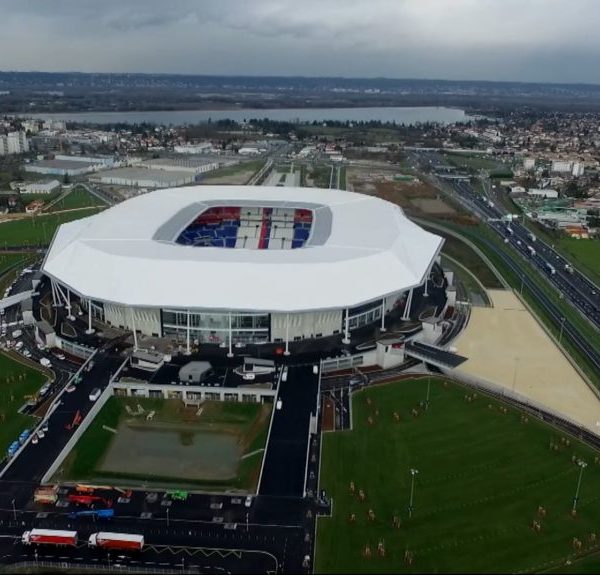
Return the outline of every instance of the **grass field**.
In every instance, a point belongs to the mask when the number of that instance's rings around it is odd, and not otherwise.
[[[217,402],[203,402],[200,417],[195,407],[185,408],[180,400],[172,400],[111,397],[82,436],[57,473],[55,480],[104,480],[126,485],[148,484],[220,491],[229,490],[251,491],[255,488],[260,470],[270,419],[271,406],[266,404]],[[139,403],[147,412],[155,411],[154,419],[148,421],[142,416],[132,416],[128,414],[126,405],[135,412]],[[131,452],[138,454],[134,461],[130,459]],[[125,445],[123,437],[132,444]],[[105,427],[117,430],[116,434]]]
[[[562,250],[571,256],[576,266],[580,268],[583,272],[589,275],[592,280],[600,283],[600,240],[583,240],[568,238],[562,238],[560,241],[560,246]]]
[[[502,163],[492,158],[480,155],[456,154],[449,153],[444,155],[448,163],[462,168],[466,168],[472,170],[490,170],[492,171],[497,169],[507,167]]]
[[[51,212],[81,208],[86,207],[106,207],[107,204],[95,196],[91,194],[84,188],[80,186],[75,186],[73,190],[54,204],[52,206],[48,211]]]
[[[25,396],[36,393],[46,380],[42,373],[20,363],[7,355],[0,352],[0,457],[4,455],[9,444],[16,439],[22,430],[32,426],[33,420],[30,416],[19,414],[18,410],[26,401]]]
[[[600,501],[596,487],[600,478],[598,453],[549,426],[531,418],[524,420],[522,413],[461,386],[432,378],[429,410],[421,407],[426,397],[426,379],[404,381],[364,390],[354,395],[352,409],[354,430],[324,434],[320,485],[333,499],[333,517],[319,519],[316,558],[316,572],[428,573],[531,572],[557,567],[577,558],[572,538],[582,541],[581,554],[600,549],[599,542],[590,543],[590,534],[599,531]],[[582,479],[576,518],[570,514],[581,468],[572,459],[582,459],[588,464]],[[412,518],[408,517],[411,487],[411,469],[416,469]],[[379,541],[385,546],[385,557],[377,555]],[[363,552],[368,544],[373,555],[368,559]],[[400,517],[400,527],[393,527],[393,516]],[[404,560],[407,550],[413,559],[410,565]],[[365,501],[359,501],[358,489],[364,490]],[[370,522],[367,510],[372,509],[376,518]],[[533,520],[540,522],[541,530],[533,529]],[[355,493],[351,494],[350,481],[355,483]]]
[[[98,212],[98,208],[92,208],[56,214],[40,215],[34,217],[27,217],[23,219],[4,222],[0,223],[0,243],[10,246],[50,244],[57,227],[61,224],[83,218],[94,214]]]

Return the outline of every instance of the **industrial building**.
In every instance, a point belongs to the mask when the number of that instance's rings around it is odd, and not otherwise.
[[[24,131],[20,131],[18,132],[12,132],[5,135],[3,134],[0,135],[0,156],[19,154],[25,153],[29,151],[29,144]]]
[[[250,343],[280,343],[288,351],[289,342],[339,335],[347,343],[353,331],[372,324],[384,329],[388,314],[402,310],[404,320],[410,317],[413,291],[426,292],[444,240],[409,221],[398,206],[377,198],[345,191],[305,188],[233,186],[200,186],[163,190],[141,195],[87,218],[62,225],[57,231],[41,269],[50,278],[55,303],[70,306],[76,297],[87,311],[90,331],[93,319],[139,334],[169,338],[189,347],[191,342],[219,344],[230,347]]]
[[[197,175],[194,171],[182,170],[153,169],[144,167],[127,167],[111,170],[107,170],[90,177],[90,181],[104,184],[126,186],[142,188],[165,188],[176,187],[192,183],[196,180]]]

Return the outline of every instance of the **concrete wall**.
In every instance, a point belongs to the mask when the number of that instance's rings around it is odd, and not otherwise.
[[[152,384],[143,382],[129,381],[126,378],[112,385],[115,394],[124,397],[151,397],[158,393],[165,399],[178,399],[189,405],[197,405],[205,400],[224,401],[236,401],[240,402],[247,401],[263,402],[268,398],[275,398],[276,390],[267,388],[239,387],[235,388],[213,387],[194,385]]]

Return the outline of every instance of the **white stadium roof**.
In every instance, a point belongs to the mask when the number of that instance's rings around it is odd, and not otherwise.
[[[422,284],[429,267],[441,248],[443,239],[422,229],[408,220],[397,206],[374,197],[342,191],[306,188],[227,186],[195,186],[156,191],[130,199],[98,214],[60,226],[43,264],[43,272],[83,297],[131,306],[192,309],[286,312],[352,307]],[[216,206],[262,206],[309,207],[315,215],[311,235],[304,247],[295,249],[238,249],[181,245],[174,242],[183,228],[207,207]]]

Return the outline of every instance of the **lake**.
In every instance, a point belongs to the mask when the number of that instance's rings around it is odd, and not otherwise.
[[[98,112],[30,114],[26,117],[61,120],[99,124],[126,123],[131,124],[148,123],[160,125],[178,125],[204,123],[210,120],[230,119],[236,121],[266,118],[277,121],[307,122],[332,120],[339,121],[370,121],[393,122],[398,124],[413,125],[418,123],[433,122],[448,124],[468,121],[470,117],[461,109],[442,107],[363,107],[361,108],[329,108],[261,109],[158,111],[129,112]]]

